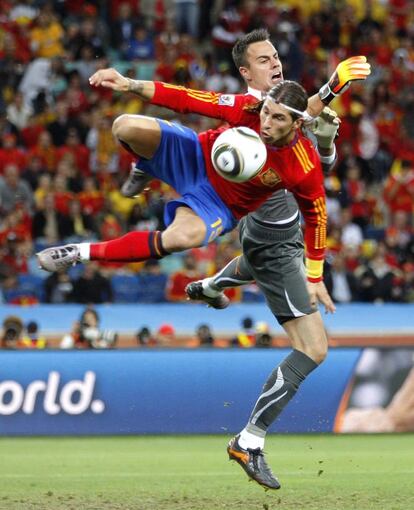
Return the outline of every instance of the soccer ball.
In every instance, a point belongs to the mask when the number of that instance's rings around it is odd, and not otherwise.
[[[249,128],[245,127],[235,127],[222,132],[214,142],[211,154],[212,162],[215,169],[219,175],[228,180],[234,182],[244,182],[250,180],[258,174],[265,164],[267,157],[267,152],[266,147],[256,132]]]

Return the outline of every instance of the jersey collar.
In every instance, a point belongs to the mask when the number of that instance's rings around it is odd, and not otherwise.
[[[248,94],[253,96],[260,101],[263,99],[263,93],[259,90],[249,87],[248,86],[247,92]]]

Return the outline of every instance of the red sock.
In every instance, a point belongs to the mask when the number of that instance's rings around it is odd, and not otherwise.
[[[135,231],[110,241],[97,243],[91,243],[90,248],[90,260],[100,260],[118,262],[134,262],[143,261],[152,258],[161,258],[168,253],[163,249],[161,239],[161,231]]]

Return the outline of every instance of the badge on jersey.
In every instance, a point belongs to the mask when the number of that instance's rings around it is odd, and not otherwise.
[[[273,168],[270,167],[262,173],[259,174],[259,177],[262,183],[267,186],[272,187],[278,184],[281,180],[280,176],[278,174]]]
[[[223,94],[221,95],[220,95],[218,103],[219,105],[228,106],[234,106],[235,100],[235,95]]]

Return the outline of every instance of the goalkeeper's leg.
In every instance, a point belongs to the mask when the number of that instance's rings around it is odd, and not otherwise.
[[[249,283],[253,280],[248,264],[244,256],[242,255],[235,258],[231,261],[220,271],[213,276],[208,278],[190,283],[186,288],[186,292],[189,298],[193,300],[200,300],[205,302],[210,306],[214,308],[226,308],[230,302],[223,292],[227,288],[239,286]]]

